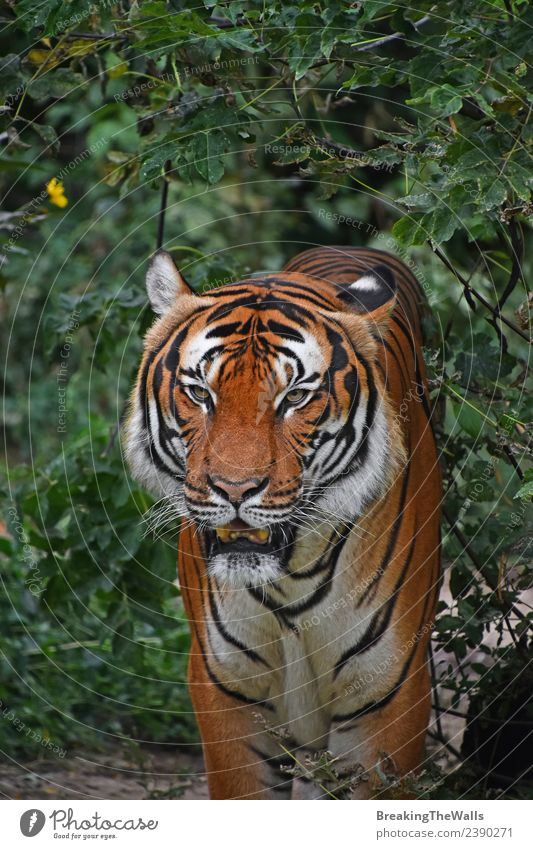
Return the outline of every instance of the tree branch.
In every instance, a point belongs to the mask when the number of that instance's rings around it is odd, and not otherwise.
[[[498,300],[498,308],[500,311],[508,298],[514,290],[521,274],[521,262],[523,254],[523,241],[519,230],[516,221],[513,220],[509,222],[509,230],[512,252],[512,266],[509,279],[504,291]]]
[[[172,167],[172,163],[171,160],[166,160],[164,167],[164,172],[162,180],[161,194],[160,209],[158,217],[157,238],[156,246],[158,250],[162,247],[164,239],[165,220],[167,208],[169,183],[168,175]]]
[[[528,335],[503,315],[498,307],[494,307],[478,292],[468,282],[453,266],[447,258],[439,249],[432,245],[433,251],[443,263],[454,275],[459,281],[466,292],[475,297],[495,318],[501,322],[531,345],[532,339]]]
[[[449,514],[446,508],[442,507],[442,513],[452,531],[475,567],[479,577],[483,579],[492,591],[496,592],[498,588],[494,584],[487,576],[484,571],[483,565],[480,561],[477,556],[472,550],[466,538],[456,523]],[[524,619],[524,614],[511,603],[509,607],[517,618]]]
[[[361,46],[356,45],[353,49],[357,52],[366,52],[389,43],[393,41],[406,39],[408,37],[406,33],[400,32],[398,31],[382,38]],[[415,30],[423,26],[431,20],[431,15],[427,15],[416,21],[411,23]]]

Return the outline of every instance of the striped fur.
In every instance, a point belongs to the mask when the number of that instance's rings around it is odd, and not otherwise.
[[[293,259],[282,272],[233,283],[202,297],[192,294],[166,254],[156,258],[149,273],[148,288],[154,307],[161,315],[148,334],[127,428],[126,453],[134,475],[161,499],[154,523],[185,516],[179,541],[178,574],[193,635],[190,662],[190,689],[200,727],[212,798],[309,798],[328,794],[324,786],[287,775],[287,748],[300,760],[307,753],[332,752],[340,776],[364,769],[353,795],[364,798],[380,791],[376,766],[386,753],[402,775],[420,767],[430,707],[427,648],[438,591],[440,481],[422,354],[420,316],[424,303],[416,280],[401,261],[378,250],[328,247],[309,250]],[[213,528],[232,528],[237,521],[270,531],[268,545],[240,541],[234,550],[221,542]],[[285,741],[281,747],[276,730],[282,728]]]

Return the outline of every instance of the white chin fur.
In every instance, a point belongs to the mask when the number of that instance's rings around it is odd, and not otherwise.
[[[224,587],[235,589],[253,587],[259,587],[277,580],[282,576],[282,570],[278,559],[270,554],[260,554],[230,553],[226,554],[218,554],[208,562],[208,572]]]

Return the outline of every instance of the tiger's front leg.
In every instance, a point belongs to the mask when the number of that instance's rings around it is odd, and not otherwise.
[[[416,650],[409,673],[402,685],[390,700],[380,708],[355,718],[334,722],[330,733],[329,748],[337,759],[336,764],[340,776],[353,774],[360,775],[360,780],[356,780],[351,799],[416,798],[406,781],[402,781],[402,777],[415,774],[424,766],[425,741],[431,706],[431,690],[426,658],[427,647],[425,641]],[[384,774],[389,774],[392,779],[400,779],[397,787],[389,786],[383,780]]]
[[[264,729],[270,718],[267,711],[259,705],[248,705],[221,690],[220,686],[209,678],[198,644],[193,640],[189,668],[189,681],[190,691],[201,735],[209,789],[210,799],[287,799],[291,798],[292,778],[282,771],[290,762],[272,736]]]

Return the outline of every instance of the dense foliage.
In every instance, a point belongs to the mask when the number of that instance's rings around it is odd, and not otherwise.
[[[195,288],[212,287],[259,269],[275,269],[308,244],[368,244],[395,252],[410,263],[426,291],[435,318],[427,323],[427,355],[445,482],[443,533],[446,593],[441,601],[434,639],[437,702],[472,718],[461,756],[458,740],[447,741],[461,765],[434,794],[530,793],[525,765],[505,759],[493,744],[520,751],[531,724],[531,578],[531,398],[526,395],[531,309],[526,283],[531,274],[532,7],[521,0],[401,3],[258,0],[205,3],[22,0],[5,5],[0,83],[1,111],[2,265],[0,270],[7,466],[3,517],[0,658],[0,748],[11,757],[37,757],[38,748],[98,746],[113,738],[185,743],[196,737],[184,682],[188,633],[174,582],[176,536],[144,537],[141,519],[151,502],[125,475],[117,432],[145,330],[151,320],[143,286],[144,262],[161,238]],[[164,235],[159,209],[168,190]]]

